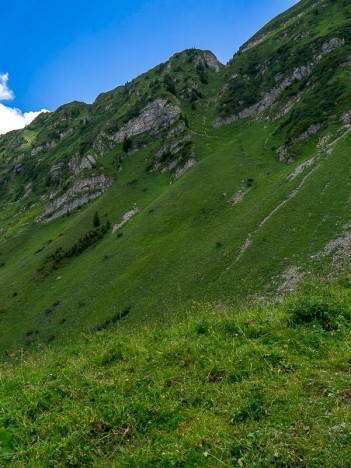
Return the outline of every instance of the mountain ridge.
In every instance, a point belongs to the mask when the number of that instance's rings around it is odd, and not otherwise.
[[[173,314],[194,301],[239,302],[292,290],[296,284],[314,273],[325,275],[347,272],[349,218],[348,165],[351,89],[350,5],[342,0],[302,1],[272,21],[243,45],[227,65],[221,65],[210,51],[187,49],[124,85],[98,96],[93,104],[75,102],[59,107],[54,113],[40,115],[29,127],[0,137],[0,180],[1,194],[0,242],[1,352],[16,347],[34,348],[42,343],[64,342],[105,322],[133,328],[146,322],[162,320],[163,315]]]

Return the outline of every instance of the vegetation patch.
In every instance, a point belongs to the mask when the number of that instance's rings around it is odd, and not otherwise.
[[[194,308],[184,319],[165,327],[143,327],[130,334],[125,329],[112,327],[130,308],[101,324],[98,331],[64,347],[56,345],[33,354],[16,353],[0,363],[0,464],[13,467],[32,466],[199,466],[203,467],[222,466],[347,466],[351,457],[350,440],[350,393],[351,331],[348,321],[341,321],[337,329],[325,331],[322,326],[291,326],[292,301],[296,301],[295,312],[303,305],[308,314],[307,325],[328,317],[338,315],[349,292],[338,286],[323,286],[282,303],[246,310],[229,309],[208,305]],[[253,327],[266,333],[252,335]]]
[[[94,215],[94,224],[95,228],[91,230],[82,237],[71,247],[67,249],[60,247],[57,248],[54,253],[46,257],[43,266],[38,270],[42,273],[47,274],[54,270],[56,270],[66,261],[81,254],[90,247],[95,245],[106,235],[110,228],[110,224],[108,219],[104,225],[100,225],[100,220]]]

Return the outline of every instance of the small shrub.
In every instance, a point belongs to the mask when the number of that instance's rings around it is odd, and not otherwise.
[[[123,318],[127,316],[130,312],[131,311],[131,307],[127,307],[121,312],[119,312],[114,315],[110,318],[98,323],[93,327],[93,331],[100,331],[105,330],[109,328],[113,325],[117,323]]]
[[[138,179],[132,179],[126,183],[128,184],[126,185],[133,186],[138,182]]]
[[[106,350],[103,354],[101,358],[101,364],[105,366],[110,364],[114,362],[123,360],[123,353],[122,349],[119,348],[117,349]]]
[[[228,334],[237,335],[241,334],[241,330],[240,329],[236,324],[235,322],[230,320],[227,320],[223,322],[223,329],[224,333]]]
[[[289,321],[290,325],[296,325],[318,323],[325,330],[334,330],[338,328],[341,323],[345,322],[345,320],[350,320],[350,312],[346,310],[341,304],[336,303],[332,300],[328,301],[325,299],[314,297],[309,297],[298,300],[290,309],[290,319]]]
[[[208,322],[204,321],[201,321],[195,325],[195,332],[199,335],[203,335],[208,333],[209,331],[209,326]]]
[[[173,81],[169,74],[166,74],[164,77],[163,82],[165,90],[174,95],[176,95],[177,94],[175,86]]]
[[[98,214],[97,211],[96,211],[94,215],[93,221],[93,225],[96,229],[100,224],[100,219]]]
[[[71,247],[65,250],[61,247],[57,248],[53,254],[47,256],[42,267],[39,268],[38,271],[43,273],[48,274],[50,270],[56,270],[59,268],[63,261],[78,256],[91,246],[94,246],[100,240],[105,236],[108,231],[109,227],[109,223],[101,225],[97,212],[94,214],[97,215],[98,220],[94,218],[94,223],[99,223],[99,226],[85,234],[84,238],[81,238]]]
[[[123,151],[124,153],[128,153],[128,152],[132,147],[132,142],[130,138],[126,137],[125,136],[123,143]]]
[[[241,382],[245,379],[249,377],[250,373],[248,370],[242,369],[239,367],[238,366],[235,370],[228,375],[227,379],[229,383],[237,383]]]
[[[235,411],[230,422],[234,423],[239,422],[243,422],[249,419],[256,420],[260,419],[260,418],[264,413],[264,404],[263,397],[260,391],[255,388],[251,393],[245,400],[242,406]]]
[[[6,465],[5,459],[6,461],[7,457],[5,457],[6,454],[12,452],[14,449],[14,444],[13,437],[11,433],[5,430],[1,430],[0,435],[0,448],[2,453],[2,457]]]
[[[54,311],[55,310],[51,307],[47,308],[44,312],[45,317],[46,316],[51,315]]]

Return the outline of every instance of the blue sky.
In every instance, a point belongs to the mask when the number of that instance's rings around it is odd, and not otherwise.
[[[143,0],[130,1],[110,0],[54,0],[14,0],[1,6],[2,49],[0,56],[0,74],[9,74],[6,86],[13,90],[14,98],[4,104],[11,107],[16,107],[25,112],[44,108],[53,110],[60,105],[75,99],[90,102],[100,93],[121,84],[165,60],[175,52],[191,47],[211,49],[223,63],[229,60],[238,47],[270,19],[294,4],[296,0]]]

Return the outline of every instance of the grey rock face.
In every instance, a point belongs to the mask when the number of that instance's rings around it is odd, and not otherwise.
[[[12,162],[13,164],[14,171],[16,174],[20,174],[24,172],[24,169],[21,163],[25,156],[25,153],[23,153],[13,158]]]
[[[38,154],[43,151],[55,148],[56,144],[56,142],[54,141],[49,141],[51,142],[47,142],[43,145],[41,145],[37,147],[32,148],[31,153],[32,156],[34,156]]]
[[[293,107],[299,102],[303,93],[301,92],[291,98],[283,107],[278,105],[278,111],[274,117],[273,116],[273,120],[276,120],[288,114]]]
[[[233,207],[237,205],[242,202],[246,195],[250,192],[251,188],[243,187],[233,195],[230,201],[230,202]]]
[[[347,112],[342,115],[340,120],[341,120],[342,123],[347,124],[351,123],[351,110]]]
[[[75,181],[72,187],[62,195],[57,197],[52,200],[48,207],[44,209],[42,213],[36,220],[37,223],[47,223],[88,202],[98,197],[108,190],[112,184],[113,180],[111,178],[107,178],[103,175],[92,177]]]
[[[112,139],[104,133],[100,133],[95,140],[93,144],[93,148],[95,153],[96,153],[100,156],[102,156],[109,150],[114,146],[114,142],[110,140]]]
[[[303,31],[296,37],[295,37],[294,41],[297,42],[298,42],[307,38],[311,35],[311,32],[309,31]]]
[[[270,92],[266,94],[262,100],[246,109],[233,116],[224,119],[220,118],[214,122],[214,127],[217,128],[234,122],[240,119],[255,116],[261,113],[270,108],[277,99],[281,93],[295,82],[300,81],[305,78],[309,75],[311,71],[311,67],[307,66],[303,66],[293,70],[292,74],[283,80],[277,87],[273,88]]]
[[[162,173],[174,170],[176,168],[180,169],[185,164],[187,159],[195,157],[191,150],[192,135],[185,125],[184,121],[182,121],[170,130],[167,135],[165,141],[161,146],[156,153],[156,162],[152,170],[156,171],[161,170]]]
[[[170,139],[178,136],[187,130],[186,127],[185,122],[182,120],[181,122],[169,130],[166,137],[168,139]]]
[[[39,147],[32,148],[31,153],[32,156],[34,156],[38,154],[39,153],[44,150],[44,147],[43,146],[39,146]]]
[[[124,214],[121,221],[117,224],[113,226],[113,228],[112,232],[114,233],[122,227],[129,221],[131,220],[133,216],[134,216],[139,212],[139,208],[135,205],[134,205],[133,209]]]
[[[321,60],[324,56],[341,47],[345,44],[345,39],[333,38],[326,42],[322,45],[322,47],[321,51],[315,58],[316,62],[317,61]]]
[[[284,162],[285,163],[290,162],[287,148],[285,146],[281,146],[277,151],[278,158],[280,162]]]
[[[16,164],[20,162],[24,159],[25,155],[25,153],[23,153],[13,158],[13,164]]]
[[[240,119],[259,115],[271,107],[279,97],[283,91],[289,87],[295,82],[300,81],[308,77],[311,73],[314,67],[324,56],[341,47],[346,43],[343,39],[333,38],[322,45],[320,52],[314,57],[314,61],[310,64],[304,65],[296,68],[274,88],[264,96],[262,100],[235,115],[225,118],[218,118],[213,125],[216,128],[230,124]],[[279,75],[275,78],[281,79],[281,75]]]
[[[65,131],[61,133],[60,134],[60,138],[61,140],[65,138],[70,135],[74,131],[73,128],[70,128]]]
[[[293,180],[297,177],[304,172],[305,169],[313,165],[316,160],[316,156],[313,156],[313,157],[304,162],[294,169],[294,170],[287,178],[288,181],[292,181]]]
[[[128,138],[148,132],[155,134],[171,126],[180,119],[181,111],[180,106],[169,104],[166,99],[159,98],[146,106],[140,113],[138,117],[132,119],[128,122],[117,132],[113,135],[112,139],[117,143],[123,142],[124,138]]]
[[[63,165],[62,161],[61,163],[54,164],[50,169],[50,173],[51,177],[55,178],[59,177],[62,171]]]
[[[201,65],[206,65],[210,68],[214,69],[217,72],[219,72],[223,66],[212,52],[208,51],[205,51],[205,52],[196,58],[195,62],[194,62],[196,66]]]
[[[311,136],[315,135],[323,126],[323,124],[319,123],[321,124],[314,124],[312,125],[304,132],[298,137],[293,140],[293,143],[298,143],[306,140]]]
[[[69,166],[69,170],[72,175],[77,175],[85,169],[90,169],[94,168],[96,164],[96,160],[94,156],[90,155],[85,156],[81,160],[79,155],[74,155],[70,160],[68,164]]]
[[[350,67],[351,65],[351,55],[349,55],[347,59],[342,65],[344,67]]]
[[[161,159],[167,155],[175,155],[181,151],[184,147],[185,145],[191,141],[191,135],[190,133],[186,133],[186,134],[176,139],[169,141],[162,145],[158,151],[157,150],[156,157],[159,159]]]
[[[196,160],[193,158],[191,158],[181,167],[177,169],[176,174],[175,172],[174,180],[178,180],[181,177],[196,164]]]
[[[249,50],[265,41],[268,36],[269,35],[263,35],[254,40],[253,40],[246,45],[242,46],[239,50],[240,53],[243,53]]]
[[[16,164],[14,170],[16,174],[21,175],[25,173],[25,170],[22,164]]]
[[[294,266],[289,266],[282,274],[282,284],[278,288],[278,293],[289,293],[293,292],[301,281],[303,281],[306,275],[298,267]]]
[[[95,167],[96,163],[96,159],[91,155],[86,155],[82,160],[80,164],[80,169],[91,169]]]

